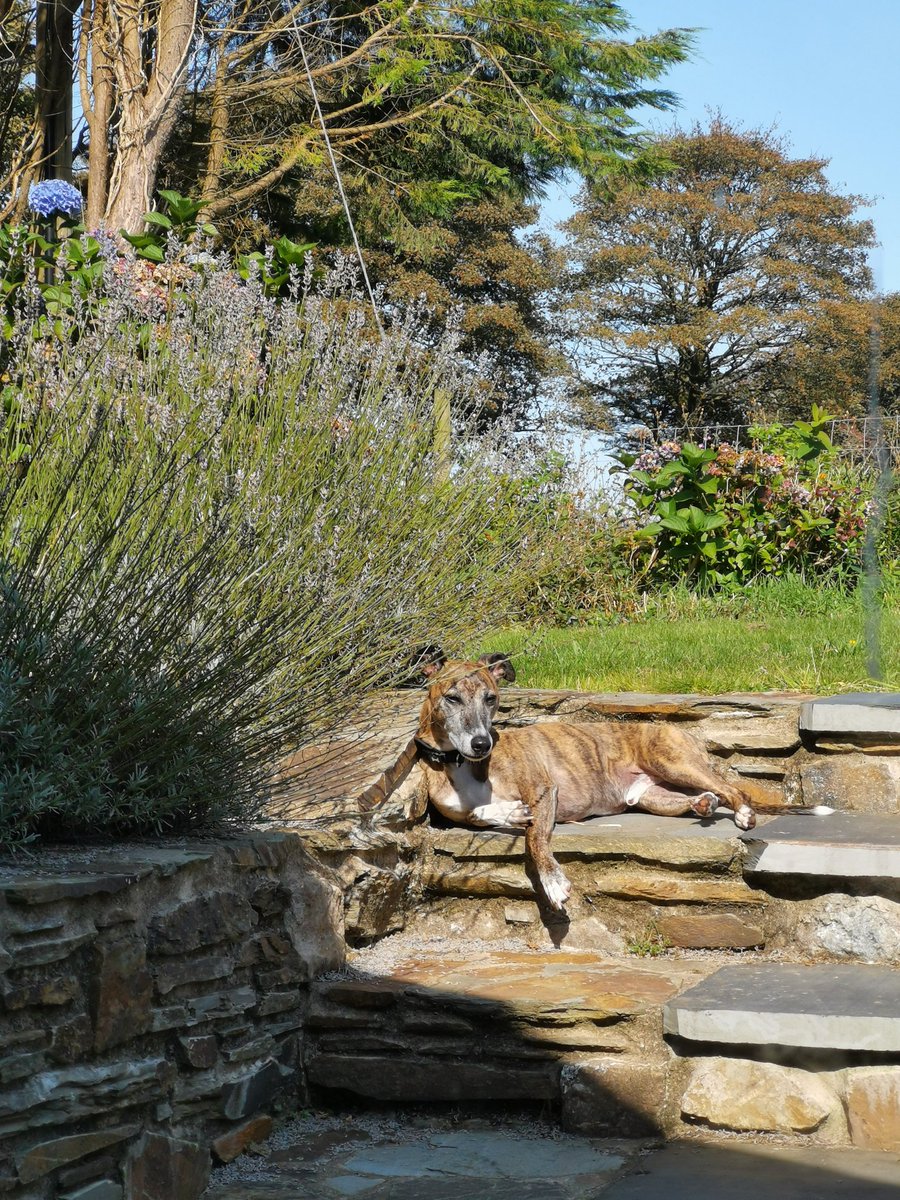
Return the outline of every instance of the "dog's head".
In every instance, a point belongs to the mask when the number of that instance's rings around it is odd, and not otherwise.
[[[419,734],[428,743],[441,750],[455,750],[465,758],[474,761],[485,759],[493,749],[492,723],[498,707],[498,684],[501,679],[515,681],[515,671],[507,655],[495,653],[483,656],[476,661],[437,661],[424,665],[423,670],[428,680],[428,692],[421,711]]]

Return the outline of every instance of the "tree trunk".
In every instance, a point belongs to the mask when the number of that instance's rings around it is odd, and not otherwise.
[[[150,206],[159,164],[175,123],[197,22],[197,0],[160,0],[156,17],[148,0],[109,0],[110,26],[114,39],[111,57],[119,105],[118,137],[104,221],[109,231],[139,231],[143,226],[143,215]],[[144,61],[147,44],[142,36],[145,22],[155,25],[152,60]]]
[[[211,201],[215,199],[220,189],[225,163],[229,117],[229,105],[226,82],[226,71],[224,63],[221,59],[216,74],[212,101],[207,164],[201,190],[201,199]]]
[[[107,202],[110,164],[109,143],[115,84],[109,48],[109,18],[106,0],[85,0],[82,12],[82,25],[79,45],[78,68],[82,107],[89,129],[88,175],[85,223],[88,230],[95,230],[101,225]]]
[[[74,12],[80,0],[39,0],[37,7],[36,42],[36,100],[43,136],[41,151],[41,176],[50,179],[72,180],[72,69]]]

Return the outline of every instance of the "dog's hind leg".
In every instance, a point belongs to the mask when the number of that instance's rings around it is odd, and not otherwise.
[[[705,752],[690,736],[674,727],[659,727],[653,742],[647,745],[649,761],[645,765],[664,786],[668,785],[698,793],[710,793],[733,810],[735,825],[745,830],[755,827],[756,817],[748,798],[740,788],[718,773],[706,756]],[[699,796],[685,798],[694,811],[699,811],[690,802],[700,800]]]
[[[674,791],[661,785],[653,785],[643,792],[635,807],[655,815],[668,816],[678,816],[691,812],[700,817],[710,816],[719,802],[717,794],[711,790],[700,791],[693,794]]]
[[[571,885],[550,850],[550,841],[556,820],[558,801],[558,787],[549,786],[529,804],[533,815],[532,823],[525,829],[526,851],[536,869],[541,887],[552,908],[562,911],[571,894]]]

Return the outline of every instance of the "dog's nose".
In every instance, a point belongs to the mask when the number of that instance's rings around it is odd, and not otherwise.
[[[486,736],[474,736],[471,741],[472,753],[480,756],[487,754],[490,750],[492,746],[492,742],[490,738]]]

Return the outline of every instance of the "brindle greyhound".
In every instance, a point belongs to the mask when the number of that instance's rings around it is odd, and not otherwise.
[[[707,755],[688,734],[670,724],[597,722],[589,724],[547,722],[497,732],[491,727],[498,708],[498,680],[515,680],[515,672],[506,655],[492,654],[473,662],[433,661],[422,668],[430,682],[422,708],[416,744],[425,769],[428,797],[440,813],[452,821],[478,827],[524,829],[526,847],[550,906],[562,910],[571,893],[570,883],[549,849],[555,821],[573,822],[597,815],[617,814],[634,807],[658,815],[710,815],[720,799],[733,810],[737,827],[751,829],[757,820],[745,792],[718,774]]]

